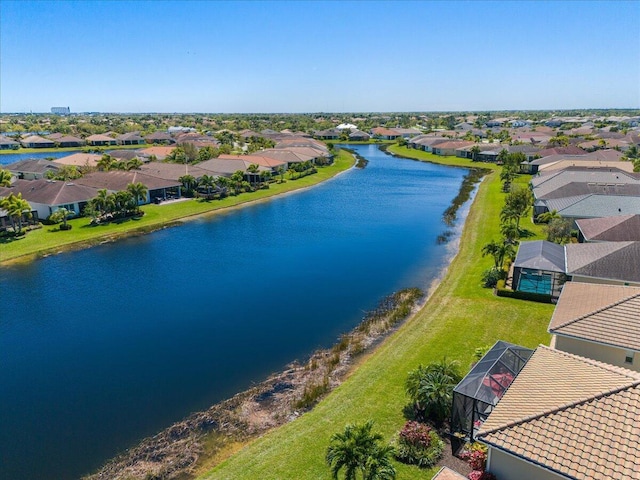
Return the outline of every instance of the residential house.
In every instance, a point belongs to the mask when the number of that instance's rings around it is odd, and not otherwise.
[[[352,141],[369,141],[371,137],[370,136],[370,135],[365,132],[358,130],[356,130],[349,134],[349,140]]]
[[[570,146],[563,147],[551,147],[540,150],[538,153],[540,157],[543,157],[551,155],[584,155],[588,153],[587,151],[576,146]]]
[[[629,285],[640,286],[640,242],[604,242],[600,243],[592,243],[570,244],[565,245],[565,256],[566,274],[574,281],[588,283],[619,285]]]
[[[105,189],[110,192],[116,192],[126,190],[129,184],[140,183],[146,186],[148,190],[146,199],[141,203],[144,204],[154,202],[158,202],[172,198],[177,198],[181,196],[180,188],[182,184],[177,181],[167,180],[162,178],[149,175],[137,170],[126,171],[114,170],[105,172],[100,171],[87,174],[75,181],[76,183],[97,189]]]
[[[237,156],[239,155],[220,155],[219,158],[227,159],[230,158],[237,158],[241,159],[246,160],[261,167],[265,167],[269,169],[272,174],[276,174],[280,168],[287,170],[288,166],[288,162],[283,160],[271,157],[263,154],[263,152],[258,152],[253,154]]]
[[[566,279],[566,267],[564,246],[544,240],[521,242],[513,265],[512,284],[512,290],[552,296],[550,298],[558,298]]]
[[[448,156],[456,156],[456,150],[468,146],[474,146],[475,142],[460,140],[449,140],[451,141],[441,142],[432,145],[432,152],[437,155]]]
[[[24,159],[5,166],[3,168],[10,171],[17,179],[32,180],[45,178],[49,172],[56,173],[61,166],[49,160],[41,159]]]
[[[61,136],[54,141],[58,146],[63,148],[74,147],[79,147],[84,146],[86,142],[82,139],[74,136],[68,135],[64,135],[66,136]]]
[[[20,147],[20,143],[3,136],[0,135],[0,150],[16,150]]]
[[[370,133],[374,138],[386,140],[394,140],[401,136],[398,132],[392,129],[387,128],[383,127],[376,127],[371,129]]]
[[[71,165],[79,167],[96,167],[102,156],[98,154],[80,153],[76,153],[67,156],[55,159],[54,162],[59,165]]]
[[[423,133],[419,130],[412,128],[394,128],[390,130],[392,130],[396,132],[399,136],[401,136],[406,139],[410,138],[415,137],[422,134]]]
[[[131,149],[121,149],[117,150],[113,150],[106,152],[109,156],[119,161],[126,161],[131,160],[134,158],[138,158],[139,155],[137,150]]]
[[[570,282],[565,285],[559,298],[548,328],[549,333],[553,335],[551,345],[555,349],[636,371],[640,371],[640,287],[620,286]]]
[[[334,129],[327,129],[329,130],[325,130],[317,131],[315,133],[315,137],[325,140],[339,140],[342,133],[340,130]]]
[[[157,131],[150,134],[145,137],[146,143],[151,144],[171,144],[176,142],[170,134],[166,132]]]
[[[231,177],[235,172],[240,171],[246,174],[249,167],[254,163],[248,155],[230,155],[226,156],[222,156],[205,161],[198,164],[198,167],[208,172],[209,175],[215,175],[227,177]],[[259,165],[258,170],[259,172],[272,171],[270,167]]]
[[[117,136],[116,138],[117,142],[121,145],[142,145],[146,143],[145,139],[140,136],[138,132],[131,132],[129,133],[125,133]]]
[[[143,158],[150,159],[154,157],[159,161],[165,160],[173,151],[177,147],[173,146],[154,146],[138,150],[139,158]]]
[[[170,180],[178,182],[181,177],[188,175],[192,176],[197,179],[205,175],[211,175],[210,171],[202,169],[197,165],[191,165],[187,163],[183,164],[158,162],[149,162],[142,165],[139,170],[141,173],[166,180]]]
[[[636,428],[640,414],[640,374],[635,372],[540,345],[536,350],[482,427],[476,438],[488,447],[487,469],[501,480],[551,480],[640,479],[640,458],[635,447],[640,443],[640,429]]]
[[[579,219],[617,216],[626,215],[640,214],[640,197],[632,195],[617,195],[589,194],[546,200],[537,200],[534,204],[534,214],[545,213],[543,212],[556,210],[561,217],[571,219],[575,221]]]
[[[48,218],[50,214],[63,207],[77,215],[81,214],[86,204],[97,195],[97,189],[81,185],[74,182],[59,181],[43,179],[35,180],[17,180],[11,187],[5,188],[0,188],[0,197],[8,196],[11,193],[17,194],[21,193],[23,199],[27,200],[31,206],[37,213],[38,217],[42,219]]]
[[[444,143],[450,141],[450,139],[441,136],[423,135],[419,135],[409,140],[407,145],[411,148],[421,150],[427,152],[432,152],[434,146],[440,143]]]
[[[114,138],[107,135],[99,134],[95,134],[86,138],[87,143],[92,146],[104,146],[117,145],[118,141]]]
[[[634,241],[640,241],[640,213],[633,215],[624,215],[618,216],[576,220],[576,224],[578,229],[578,239],[580,243],[609,242]]]
[[[31,135],[24,139],[20,142],[24,148],[51,148],[55,147],[55,142],[49,139],[47,139],[37,135]]]

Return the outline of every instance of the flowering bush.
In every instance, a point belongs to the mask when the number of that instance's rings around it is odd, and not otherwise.
[[[420,467],[429,467],[435,464],[442,454],[444,447],[444,442],[438,437],[437,433],[428,426],[414,421],[409,421],[398,434],[394,442],[397,459],[405,463],[418,465]]]
[[[486,446],[478,443],[474,443],[466,448],[463,452],[459,455],[461,459],[466,460],[469,464],[472,470],[477,471],[484,471],[486,466],[487,454],[487,450]]]
[[[470,480],[497,480],[495,475],[489,472],[485,471],[478,470],[474,470],[469,474],[467,478]]]

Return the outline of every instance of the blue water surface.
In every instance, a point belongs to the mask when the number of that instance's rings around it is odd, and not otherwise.
[[[315,188],[154,233],[80,251],[61,254],[28,264],[0,269],[0,479],[72,479],[98,468],[105,460],[194,411],[201,410],[252,385],[296,359],[303,359],[317,348],[330,346],[340,334],[353,328],[381,298],[403,287],[427,288],[451,256],[451,245],[439,245],[435,239],[447,228],[440,217],[458,191],[466,170],[393,158],[367,145],[353,147],[371,162],[364,170],[351,170]]]

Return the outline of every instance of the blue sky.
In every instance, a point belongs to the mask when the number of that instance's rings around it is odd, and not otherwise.
[[[512,109],[639,108],[640,102],[640,1],[516,1],[408,1],[246,2],[224,1],[48,1],[0,0],[0,112],[48,112],[52,106],[70,106],[72,111],[133,112],[297,112],[489,110]]]

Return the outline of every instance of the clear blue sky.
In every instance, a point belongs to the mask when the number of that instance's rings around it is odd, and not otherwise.
[[[398,111],[602,108],[636,108],[640,106],[640,1],[526,1],[508,2],[459,1],[247,2],[225,1],[50,1],[0,0],[0,112],[48,112],[52,106],[70,106],[73,112],[293,112]]]

